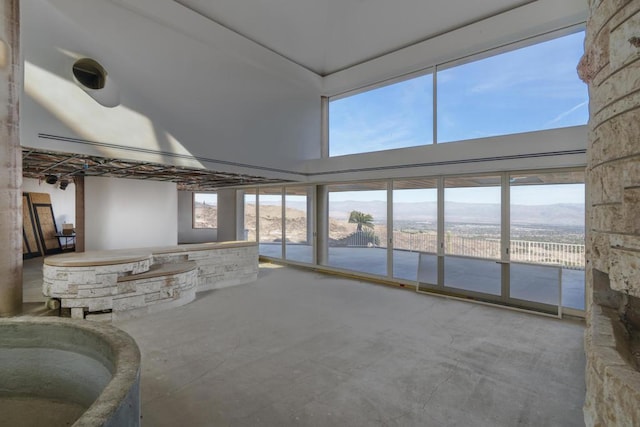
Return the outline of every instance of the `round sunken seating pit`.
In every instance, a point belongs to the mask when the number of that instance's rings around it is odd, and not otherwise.
[[[0,410],[3,425],[139,426],[140,422],[140,353],[134,340],[124,332],[104,324],[51,317],[0,319]]]

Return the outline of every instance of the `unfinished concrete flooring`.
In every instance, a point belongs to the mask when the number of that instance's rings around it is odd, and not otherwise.
[[[194,426],[377,426],[581,426],[584,389],[583,323],[559,320],[429,296],[291,268],[261,265],[259,279],[255,283],[198,294],[196,301],[182,307],[136,319],[114,323],[135,338],[142,352],[142,408],[144,425],[163,426],[189,425]]]

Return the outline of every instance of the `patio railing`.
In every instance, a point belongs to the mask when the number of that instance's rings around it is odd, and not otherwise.
[[[515,261],[542,264],[560,265],[566,268],[579,269],[584,269],[585,263],[585,245],[550,242],[545,242],[518,240],[510,240],[510,260]],[[500,243],[499,239],[473,238],[449,234],[445,236],[445,252],[457,255],[495,259],[500,259]],[[436,233],[413,233],[402,231],[393,231],[393,243],[394,249],[436,253],[438,245]],[[360,243],[355,236],[349,246],[368,246],[387,247],[387,239],[386,230],[375,229],[376,243],[374,246],[370,236],[363,236]]]

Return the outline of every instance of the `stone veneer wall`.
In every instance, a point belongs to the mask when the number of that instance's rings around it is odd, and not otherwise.
[[[72,317],[111,321],[138,316],[186,304],[194,300],[196,292],[211,290],[256,281],[258,273],[258,248],[256,242],[216,242],[201,244],[182,245],[160,248],[87,252],[77,254],[69,253],[46,258],[43,267],[43,295],[60,301],[61,308],[70,309]]]
[[[591,15],[588,22],[585,54],[578,69],[582,79],[589,84],[590,102],[589,143],[587,178],[587,289],[587,330],[585,338],[585,349],[587,357],[586,378],[587,388],[584,411],[587,426],[621,426],[640,425],[640,375],[638,371],[637,334],[640,329],[640,85],[640,0],[589,0]]]
[[[198,278],[197,291],[199,292],[222,288],[257,281],[258,269],[258,244],[230,242],[221,242],[219,243],[191,244],[179,245],[180,251],[169,250],[165,251],[153,251],[154,263],[173,263],[187,261],[194,261],[198,267]]]

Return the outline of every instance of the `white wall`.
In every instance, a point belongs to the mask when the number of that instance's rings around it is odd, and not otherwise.
[[[173,245],[177,244],[177,189],[175,183],[142,180],[95,177],[85,177],[85,242],[86,250],[101,250]]]
[[[230,241],[237,240],[237,206],[236,191],[229,189],[222,189],[217,191],[218,197],[218,237],[219,241]]]
[[[65,190],[61,190],[58,185],[50,185],[43,181],[41,183],[38,179],[28,178],[23,178],[22,192],[47,193],[50,195],[57,229],[61,232],[63,223],[73,223],[75,227],[75,185],[70,183]]]
[[[217,241],[218,235],[218,229],[199,229],[193,228],[193,208],[192,201],[194,192],[190,191],[178,191],[177,199],[178,201],[178,243],[201,243]]]
[[[517,41],[578,25],[587,18],[587,6],[584,0],[539,0],[510,11],[413,45],[327,76],[321,77],[211,21],[171,0],[42,0],[21,2],[22,22],[21,26],[25,63],[25,95],[22,100],[21,142],[23,146],[189,166],[294,180],[305,180],[298,172],[320,172],[342,169],[335,160],[313,160],[320,158],[321,110],[320,95],[336,95]],[[121,106],[108,109],[98,104],[74,83],[70,70],[74,60],[82,56],[93,57],[103,64],[119,90]],[[450,157],[447,148],[407,150],[403,154],[394,153],[366,156],[356,162],[371,166],[430,158]],[[501,152],[502,142],[475,146],[488,149],[486,158]],[[569,162],[574,165],[585,162],[583,157]],[[372,174],[355,175],[351,178],[367,178]]]
[[[170,0],[85,0],[32,0],[21,2],[21,33],[25,64],[24,95],[21,102],[21,144],[27,147],[198,167],[279,178],[296,178],[286,172],[302,160],[320,156],[320,100],[321,78],[307,70]],[[75,83],[71,70],[76,58],[90,56],[102,64],[108,73],[108,81],[117,86],[121,104],[113,109],[100,105]]]

